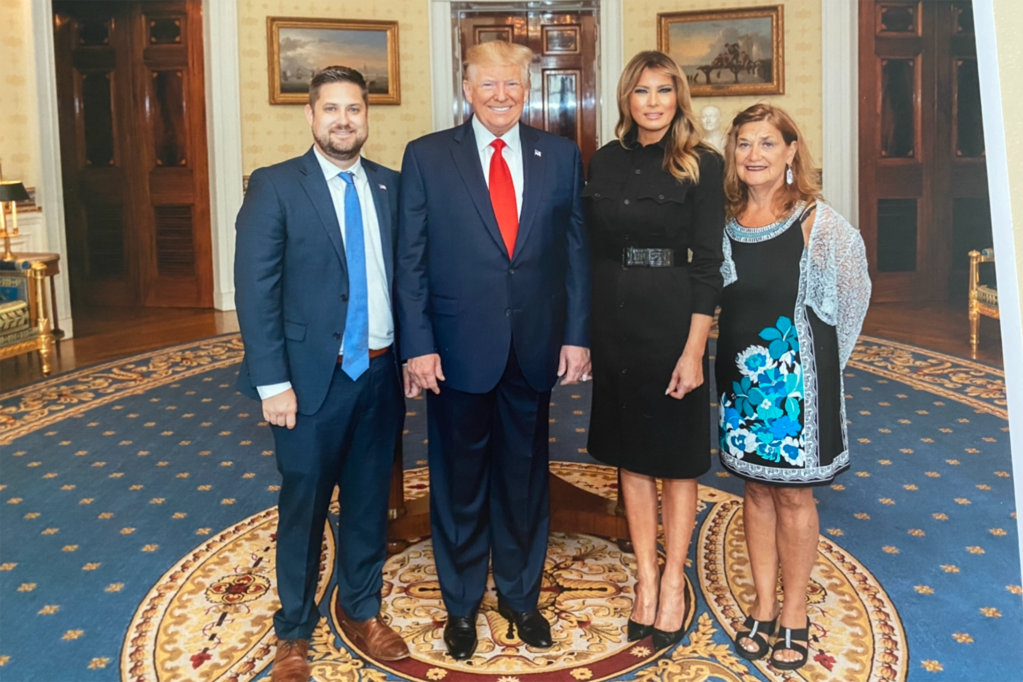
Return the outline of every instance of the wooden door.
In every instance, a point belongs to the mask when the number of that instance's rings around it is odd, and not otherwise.
[[[523,114],[523,123],[573,140],[580,146],[585,166],[597,147],[596,18],[594,10],[567,11],[526,10],[515,12],[459,11],[459,32],[462,60],[471,46],[492,40],[504,40],[525,45],[531,48],[536,56],[530,70],[532,89]],[[461,91],[460,77],[456,95],[463,121],[472,112]]]
[[[867,248],[875,301],[946,301],[950,293],[960,296],[966,294],[967,251],[992,245],[972,8],[969,1],[866,0],[860,6],[860,225]]]
[[[65,215],[72,302],[80,305],[212,307],[212,260],[203,73],[201,1],[145,2],[60,0],[54,2],[55,50]]]

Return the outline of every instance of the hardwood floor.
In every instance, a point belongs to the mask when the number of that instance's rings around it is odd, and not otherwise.
[[[967,358],[971,357],[967,303],[965,299],[944,304],[915,304],[897,303],[871,304],[863,329],[863,334],[922,347]],[[999,321],[982,317],[980,325],[980,341],[976,360],[999,367],[1003,367]]]
[[[238,332],[236,313],[199,309],[162,309],[86,308],[74,310],[76,338],[60,342],[53,369],[54,374],[137,353],[226,333]],[[927,348],[964,357],[970,357],[969,328],[965,302],[946,304],[875,304],[869,310],[863,330],[864,334]],[[18,388],[42,378],[38,358],[33,354],[0,361],[0,393]],[[978,361],[1003,367],[998,321],[982,317]]]
[[[74,369],[133,354],[239,330],[236,314],[205,309],[153,308],[134,309],[120,308],[81,308],[74,311],[75,338],[59,342],[53,365],[53,374],[63,373]],[[12,390],[42,378],[38,357],[34,353],[0,361],[0,392]]]

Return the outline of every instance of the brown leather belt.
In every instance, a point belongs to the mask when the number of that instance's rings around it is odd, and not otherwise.
[[[392,349],[390,345],[388,347],[380,349],[369,349],[369,356],[370,360],[377,358],[385,354]],[[337,364],[342,364],[343,360],[343,354],[339,354],[337,360]]]

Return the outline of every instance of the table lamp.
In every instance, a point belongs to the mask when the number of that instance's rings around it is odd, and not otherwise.
[[[10,238],[19,236],[17,217],[17,211],[16,202],[30,199],[22,181],[0,181],[0,234],[4,241],[4,251],[3,260],[10,261],[14,260],[14,256],[11,250]],[[7,217],[8,204],[10,204],[11,220],[11,226],[8,230]]]

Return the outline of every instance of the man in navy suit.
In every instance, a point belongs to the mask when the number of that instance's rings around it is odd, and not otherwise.
[[[454,659],[471,658],[477,644],[476,621],[491,560],[498,593],[498,609],[528,646],[540,649],[552,646],[550,625],[537,608],[549,529],[548,415],[551,389],[559,375],[566,382],[579,380],[588,372],[589,256],[580,195],[584,183],[580,152],[575,143],[519,123],[529,90],[530,49],[498,40],[472,47],[468,52],[464,93],[474,112],[466,124],[410,142],[404,155],[396,291],[402,350],[413,382],[427,393],[432,538],[439,581],[448,616],[443,638]]]
[[[379,618],[390,476],[395,443],[403,423],[402,374],[393,348],[395,328],[391,300],[400,175],[359,155],[368,135],[368,89],[361,73],[345,67],[331,66],[312,77],[306,114],[315,143],[305,155],[253,172],[237,222],[235,273],[237,311],[246,353],[238,379],[242,391],[262,401],[263,414],[274,432],[277,465],[281,475],[276,561],[277,584],[281,607],[273,617],[278,646],[271,678],[275,682],[307,682],[310,675],[307,657],[308,641],[320,617],[315,600],[324,527],[334,486],[339,486],[340,513],[336,570],[339,598],[335,613],[342,629],[374,659],[395,660],[409,656],[405,642]]]

